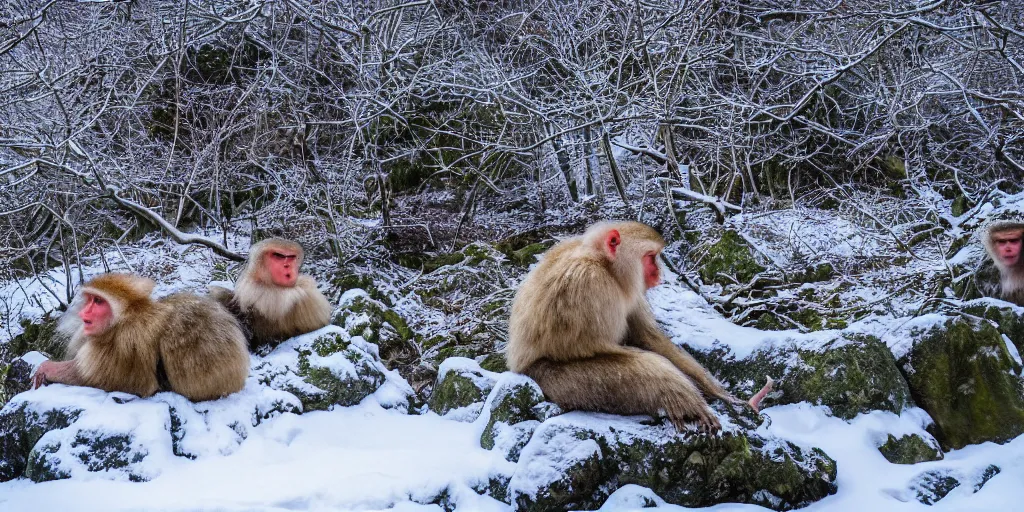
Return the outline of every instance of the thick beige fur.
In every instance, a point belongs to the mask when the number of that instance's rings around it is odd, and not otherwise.
[[[214,286],[210,288],[210,296],[224,304],[239,320],[248,336],[251,349],[255,350],[264,346],[273,346],[286,339],[324,327],[330,322],[333,308],[317,287],[315,280],[307,275],[300,275],[294,287],[281,287],[273,283],[263,263],[265,255],[276,247],[298,252],[296,268],[301,268],[303,250],[297,243],[272,237],[253,246],[242,274],[236,282],[234,291]]]
[[[739,404],[707,371],[684,350],[672,343],[656,324],[645,295],[642,257],[652,252],[659,253],[664,246],[664,240],[649,226],[633,222],[597,223],[580,236],[563,241],[550,249],[522,283],[513,301],[506,354],[509,368],[536,380],[549,399],[567,409],[592,410],[623,414],[656,414],[662,409],[680,430],[687,421],[697,420],[704,429],[717,430],[721,426],[703,396],[715,397]],[[619,231],[621,242],[614,256],[607,250],[606,241],[612,229]]]
[[[987,226],[982,235],[982,242],[985,249],[999,273],[998,298],[1013,302],[1019,305],[1024,305],[1024,253],[1014,266],[1006,266],[1000,261],[992,238],[994,234],[1016,231],[1024,233],[1024,222],[1016,221],[996,221]],[[995,290],[989,290],[988,294]]]
[[[248,374],[249,360],[244,337],[235,319],[216,301],[192,294],[179,293],[155,301],[150,297],[154,282],[142,277],[123,274],[103,274],[86,283],[73,305],[61,320],[61,329],[71,334],[68,352],[72,357],[77,382],[68,383],[94,387],[108,391],[121,391],[147,397],[161,390],[175,391],[194,401],[218,398],[241,390]],[[110,303],[113,314],[112,324],[99,335],[85,335],[78,313],[82,306],[81,296],[86,293],[100,296]],[[160,375],[161,367],[165,374],[169,389],[161,389]]]

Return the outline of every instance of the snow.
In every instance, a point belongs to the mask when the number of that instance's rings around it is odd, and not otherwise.
[[[72,470],[73,478],[36,484],[24,478],[0,484],[0,509],[6,512],[52,510],[215,510],[219,511],[352,510],[440,511],[441,505],[430,503],[446,490],[447,501],[462,511],[511,511],[514,507],[479,493],[493,476],[516,474],[509,486],[527,488],[531,482],[557,479],[557,468],[541,465],[519,468],[503,458],[501,446],[510,445],[521,432],[499,429],[494,451],[480,448],[480,436],[490,416],[491,394],[487,402],[447,416],[407,414],[399,405],[407,401],[412,389],[398,373],[384,369],[386,384],[358,405],[302,414],[283,412],[256,420],[275,398],[288,399],[251,379],[243,392],[219,401],[193,405],[169,392],[144,400],[82,388],[54,385],[22,395],[41,408],[58,404],[86,409],[74,428],[47,433],[54,442],[85,428],[110,433],[131,432],[133,445],[144,448],[148,455],[131,470],[152,480],[132,483],[121,474],[93,473],[75,467],[80,454],[67,442],[60,442],[61,465]],[[1002,445],[985,443],[946,453],[944,460],[908,465],[890,464],[876,449],[891,435],[922,434],[931,420],[923,410],[911,407],[900,414],[876,411],[846,421],[830,416],[827,409],[805,403],[767,408],[759,433],[807,448],[819,447],[838,462],[838,493],[802,509],[810,512],[1019,510],[1020,482],[1024,482],[1024,436]],[[694,292],[670,279],[648,294],[656,316],[673,341],[700,348],[725,347],[739,359],[781,342],[813,348],[840,338],[840,331],[763,331],[730,323]],[[850,325],[844,332],[877,335],[898,357],[909,349],[910,333],[946,321],[946,315],[928,314],[914,318],[873,315]],[[57,301],[38,279],[0,285],[0,293],[16,302],[22,318],[37,318]],[[918,503],[911,488],[918,475],[935,470],[948,471],[964,483],[931,507]],[[615,491],[601,510],[638,510],[650,503],[663,510],[689,510],[666,503],[649,489],[628,485]],[[537,425],[537,436],[563,436],[555,426],[565,421],[611,422],[626,432],[637,418],[571,412]],[[499,389],[531,381],[519,375],[486,372],[470,359],[448,358],[438,371],[480,372]],[[182,288],[205,289],[209,273],[180,268],[160,274],[160,294]],[[181,444],[196,459],[174,456],[164,420],[170,407],[181,413],[188,435]],[[203,268],[203,256],[163,248],[171,254],[150,255],[130,267],[157,268],[165,258],[183,258]],[[567,461],[599,455],[596,443],[573,442],[573,450],[552,455]],[[294,351],[276,350],[265,358],[254,358],[254,367],[261,362],[295,366]],[[351,362],[331,355],[314,361],[340,374],[352,372]],[[846,240],[829,254],[871,249],[870,245],[835,232]],[[62,272],[55,269],[41,279],[60,297],[64,293]],[[990,463],[1002,470],[975,493],[973,483]],[[530,451],[560,446],[550,442],[528,442],[522,460],[553,460],[531,456]],[[766,510],[752,505],[723,504],[703,510],[726,511]],[[371,354],[377,349],[360,337],[345,335],[355,348]],[[339,300],[343,305],[366,292],[349,290]],[[320,333],[314,333],[286,342],[297,347]],[[34,352],[23,359],[37,366],[44,356]],[[242,424],[244,436],[227,425]],[[116,252],[107,256],[108,261],[122,261]],[[874,291],[856,288],[852,293],[868,294]],[[476,422],[464,422],[479,410]],[[331,326],[327,332],[345,332]]]
[[[412,501],[431,499],[449,487],[457,500],[473,495],[464,505],[469,510],[504,510],[498,503],[478,496],[468,486],[485,484],[499,456],[481,448],[472,425],[442,419],[434,415],[411,416],[387,410],[372,402],[357,406],[301,415],[285,414],[263,424],[230,455],[208,455],[193,461],[183,458],[161,461],[162,473],[151,482],[137,483],[119,481],[76,479],[36,484],[23,480],[0,484],[0,509],[11,512],[23,510],[147,510],[159,505],[158,510],[358,510],[383,509]],[[109,416],[105,419],[116,424],[131,420]]]

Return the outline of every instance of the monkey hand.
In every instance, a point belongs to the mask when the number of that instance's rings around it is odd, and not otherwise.
[[[37,389],[51,383],[61,383],[65,381],[65,378],[69,371],[73,371],[73,361],[61,362],[56,362],[48,360],[40,364],[33,377],[33,389]]]

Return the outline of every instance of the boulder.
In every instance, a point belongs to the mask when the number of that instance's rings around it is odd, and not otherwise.
[[[301,406],[295,396],[256,385],[252,379],[243,390],[219,400],[194,403],[175,393],[161,393],[146,399],[123,393],[107,393],[94,388],[54,385],[17,395],[0,412],[0,481],[26,476],[35,482],[62,479],[88,473],[99,474],[108,479],[142,481],[157,477],[168,460],[178,456],[197,458],[209,454],[222,455],[231,453],[246,439],[252,429],[267,419],[285,412],[298,412]]]
[[[501,375],[489,397],[486,406],[487,411],[486,424],[481,436],[481,446],[487,449],[498,449],[508,461],[515,462],[519,460],[521,450],[527,443],[541,422],[562,412],[557,405],[546,401],[543,393],[535,381],[523,375],[511,373],[506,373]]]
[[[975,470],[949,469],[943,468],[926,471],[913,478],[907,488],[898,498],[904,501],[915,499],[924,505],[933,505],[955,491],[964,494],[970,494],[977,493],[993,477],[1001,472],[1000,467],[993,465],[989,465]]]
[[[936,440],[930,436],[926,437],[916,434],[907,434],[898,438],[889,433],[885,443],[878,447],[881,454],[890,462],[896,464],[915,464],[921,462],[942,460],[944,456]]]
[[[473,422],[479,415],[484,402],[495,383],[497,374],[482,369],[478,363],[471,359],[459,357],[451,357],[443,361],[438,370],[438,375],[428,403],[429,409],[438,414],[459,421]]]
[[[382,406],[407,410],[413,391],[406,381],[394,371],[388,370],[380,360],[376,345],[337,326],[330,325],[319,330],[287,340],[265,357],[254,358],[252,374],[261,384],[295,395],[300,400],[304,411],[328,409],[335,406],[348,406],[357,404],[370,395],[375,395]]]
[[[828,406],[834,416],[846,419],[874,410],[883,410],[899,414],[904,408],[912,403],[910,391],[891,351],[877,337],[854,334],[840,333],[815,343],[789,340],[760,348],[746,358],[737,359],[721,344],[709,352],[691,352],[738,397],[749,397],[764,384],[766,375],[776,379],[774,390],[762,403],[763,407],[804,402]]]
[[[933,434],[945,451],[987,441],[1003,443],[1024,433],[1024,380],[1020,376],[1021,367],[1011,355],[1000,331],[988,321],[969,317],[940,317],[908,332],[908,346],[897,361],[909,385],[915,402],[934,419]]]
[[[515,472],[509,484],[510,497],[519,510],[544,510],[595,509],[605,502],[613,491],[630,484],[646,487],[669,503],[690,507],[703,507],[730,502],[755,504],[775,510],[790,510],[802,507],[836,492],[836,463],[819,449],[804,450],[788,442],[766,437],[726,420],[722,436],[711,436],[693,431],[679,433],[669,423],[649,424],[638,418],[596,413],[572,412],[543,422],[523,449]]]

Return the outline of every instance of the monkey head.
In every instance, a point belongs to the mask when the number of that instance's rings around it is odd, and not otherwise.
[[[256,244],[251,251],[249,257],[248,268],[254,279],[263,284],[272,284],[279,287],[286,288],[295,287],[304,255],[302,247],[294,242],[278,238],[271,238]]]
[[[77,324],[77,328],[86,336],[95,336],[103,333],[123,318],[126,311],[134,309],[143,304],[148,304],[155,283],[148,278],[126,274],[109,273],[98,276],[86,283],[81,290],[75,304],[69,314],[76,316],[70,320]]]
[[[659,284],[661,272],[656,258],[665,245],[664,239],[652,227],[636,222],[604,222],[592,225],[584,235],[585,245],[596,249],[609,263],[613,274],[617,279],[630,281],[622,283],[625,288],[639,294]]]
[[[995,263],[1001,268],[1009,268],[1021,265],[1022,236],[1024,236],[1024,222],[1010,221],[997,221],[988,226],[984,235],[984,245],[986,250]]]

